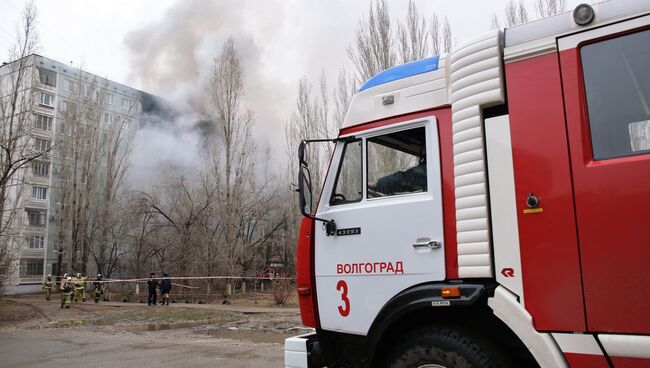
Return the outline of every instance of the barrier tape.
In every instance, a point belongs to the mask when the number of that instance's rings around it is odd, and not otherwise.
[[[271,280],[269,281],[278,280],[295,280],[295,277],[268,277],[246,276],[181,276],[177,277],[165,277],[143,278],[120,279],[108,278],[99,280],[101,283],[126,283],[131,282],[144,283],[150,280],[172,280],[176,281],[181,280],[208,280],[212,279],[223,280]],[[96,279],[88,279],[81,281],[75,280],[74,276],[68,276],[72,278],[71,282],[76,283],[82,282],[83,283],[93,283],[99,281]],[[64,276],[52,276],[53,279],[58,280],[64,280]],[[182,286],[187,286],[185,285],[180,285],[172,283],[173,285]]]

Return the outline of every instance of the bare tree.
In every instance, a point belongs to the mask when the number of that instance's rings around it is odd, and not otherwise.
[[[291,182],[296,183],[297,168],[295,160],[298,145],[302,140],[309,139],[333,137],[334,129],[329,119],[325,118],[323,111],[327,109],[327,99],[322,96],[327,94],[323,90],[323,78],[321,74],[321,96],[313,97],[312,88],[306,77],[301,78],[298,84],[298,96],[296,102],[296,111],[292,114],[286,127],[285,136],[288,150],[286,155],[289,159],[289,175]],[[314,195],[316,198],[320,194],[321,185],[326,167],[333,148],[329,143],[317,143],[309,146],[307,152],[312,177]]]
[[[134,103],[124,115],[113,114],[112,122],[102,130],[98,149],[100,157],[98,164],[99,177],[93,212],[96,231],[89,234],[96,239],[96,245],[90,248],[94,258],[97,272],[109,275],[118,263],[118,258],[121,254],[120,244],[125,241],[129,228],[129,213],[125,211],[128,207],[124,199],[125,193],[122,189],[128,164],[128,158],[131,151],[135,128],[130,122],[137,113],[138,106]]]
[[[500,29],[501,27],[501,23],[497,14],[495,13],[493,13],[490,19],[490,24],[489,28],[492,29]]]
[[[515,25],[527,22],[529,20],[528,11],[523,0],[516,2],[513,0],[509,0],[506,4],[504,8],[504,13],[505,27],[511,27]],[[497,29],[502,28],[501,22],[497,14],[495,12],[490,19],[490,29]]]
[[[413,1],[411,0],[409,2],[407,14],[405,22],[398,23],[397,35],[398,47],[398,52],[401,63],[405,63],[425,58],[429,54],[428,41],[429,35],[427,31],[427,26],[426,21],[423,16],[420,16],[419,12]]]
[[[452,31],[451,26],[449,22],[447,17],[445,17],[445,18],[442,31],[442,38],[443,52],[450,52],[453,45],[454,44]]]
[[[510,0],[506,3],[504,11],[506,26],[509,27],[513,25],[515,25],[519,23],[518,19],[518,15],[517,8],[518,10],[518,5],[514,0]]]
[[[519,24],[528,22],[530,18],[524,1],[520,0],[517,2],[514,0],[509,0],[504,7],[504,13],[505,27],[511,27]],[[536,0],[534,6],[538,17],[542,18],[554,15],[562,12],[566,10],[566,0]],[[501,22],[496,13],[491,16],[490,27],[492,29],[497,29],[502,27]]]
[[[132,199],[131,204],[128,208],[134,215],[134,226],[129,234],[131,241],[127,242],[127,263],[130,274],[138,278],[145,276],[145,268],[153,258],[156,251],[156,245],[153,238],[157,229],[161,226],[157,220],[155,213],[149,207],[146,202],[142,197],[138,198],[135,194],[129,197]]]
[[[179,168],[169,168],[166,172],[167,178],[160,188],[160,193],[141,193],[142,197],[150,213],[155,214],[165,227],[157,230],[168,229],[165,233],[171,236],[169,244],[158,244],[154,246],[154,255],[159,258],[160,269],[174,269],[177,273],[185,274],[191,270],[193,262],[198,261],[193,256],[195,247],[199,244],[198,234],[203,219],[210,214],[211,207],[216,198],[217,187],[204,177],[198,180],[194,177],[189,177]],[[171,254],[166,251],[172,250]]]
[[[60,101],[60,113],[57,134],[59,172],[59,181],[54,183],[54,188],[60,198],[57,202],[59,222],[59,260],[58,265],[62,265],[64,251],[68,256],[71,272],[86,272],[93,240],[93,215],[94,203],[97,199],[97,184],[100,168],[102,129],[104,106],[104,93],[95,79],[88,89],[80,82],[83,72],[79,69],[79,79],[71,82],[71,93]]]
[[[528,12],[523,1],[524,0],[520,0],[519,3],[517,11],[518,15],[518,19],[520,23],[524,23],[528,22],[529,18],[528,16]]]
[[[376,0],[370,7],[367,15],[360,20],[358,29],[355,35],[355,39],[353,46],[349,46],[347,50],[348,55],[352,61],[356,70],[356,77],[359,84],[363,83],[378,73],[395,65],[396,61],[396,51],[393,44],[394,35],[392,34],[391,21],[388,6],[386,0]]]
[[[357,89],[357,85],[354,79],[348,77],[346,70],[343,68],[339,71],[337,87],[334,91],[334,104],[335,106],[333,118],[334,122],[334,129],[339,129],[343,123],[350,103]]]
[[[19,228],[22,223],[22,193],[27,169],[32,162],[45,155],[51,150],[51,146],[35,145],[32,135],[35,120],[32,111],[35,101],[35,92],[32,81],[37,80],[37,71],[30,56],[37,49],[38,39],[36,28],[37,11],[32,2],[25,5],[15,43],[10,52],[10,57],[16,61],[2,67],[0,78],[0,288],[13,270],[13,266],[19,251]]]
[[[67,81],[70,92],[61,98],[59,123],[57,129],[57,158],[58,180],[53,184],[57,197],[57,229],[58,275],[63,273],[64,256],[69,263],[71,272],[88,272],[90,257],[99,273],[108,273],[118,265],[117,257],[122,254],[118,247],[126,236],[127,228],[123,221],[124,201],[120,198],[135,128],[132,118],[137,114],[138,104],[132,103],[126,112],[117,113],[109,108],[115,96],[106,91],[107,81],[90,76],[80,68],[75,74],[77,78]]]
[[[259,206],[275,197],[272,190],[274,186],[264,177],[260,186],[257,182],[256,161],[256,147],[252,138],[253,112],[243,107],[242,101],[245,93],[244,82],[244,73],[240,55],[232,38],[228,38],[215,61],[212,77],[208,90],[210,95],[211,109],[216,115],[216,124],[220,125],[218,132],[208,144],[207,174],[216,185],[214,214],[221,222],[213,223],[207,229],[210,234],[219,233],[223,250],[227,263],[226,268],[230,275],[247,272],[250,266],[249,255],[254,254],[257,246],[264,243],[270,236],[263,228],[262,224],[275,224],[265,227],[272,233],[276,232],[284,221],[282,217],[278,219],[268,217],[269,209]],[[329,113],[325,110],[314,118],[322,119]],[[223,227],[223,234],[218,227]]]
[[[223,207],[224,244],[232,249],[236,248],[238,220],[241,216],[242,210],[240,204],[254,172],[254,157],[255,147],[251,137],[253,113],[242,106],[242,101],[244,94],[244,73],[241,62],[241,57],[231,37],[225,43],[219,55],[215,58],[212,78],[208,88],[211,106],[217,118],[216,123],[221,124],[220,131],[221,137],[216,136],[210,145],[210,156],[209,169],[218,187],[218,200]],[[231,274],[235,272],[235,260],[230,256]]]
[[[347,53],[355,68],[355,76],[357,84],[362,84],[378,73],[395,65],[398,61],[404,63],[424,58],[431,52],[438,55],[444,52],[449,52],[454,43],[452,29],[446,16],[441,24],[439,16],[434,12],[428,24],[423,16],[419,12],[413,0],[409,2],[406,19],[402,22],[392,22],[386,0],[376,0],[370,7],[367,14],[359,22],[354,41],[347,49]],[[393,32],[392,23],[397,23],[397,29]]]
[[[564,12],[566,9],[566,0],[536,0],[535,4],[535,8],[538,15],[541,18],[547,17]]]
[[[434,12],[430,20],[429,30],[431,42],[431,50],[434,55],[440,55],[442,50],[441,49],[441,38],[440,25],[439,16]]]

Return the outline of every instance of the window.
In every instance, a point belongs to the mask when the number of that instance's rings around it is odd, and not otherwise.
[[[330,205],[335,205],[360,201],[362,197],[362,144],[361,140],[356,140],[351,142],[347,142],[344,147],[340,166],[337,174],[336,183],[330,201]]]
[[[40,235],[29,235],[31,236],[27,236],[27,244],[28,248],[33,249],[43,249],[44,247],[44,241],[45,237]]]
[[[76,113],[76,110],[77,104],[72,102],[66,101],[62,101],[60,105],[60,109],[63,113],[64,112],[68,113],[72,115]]]
[[[74,81],[67,79],[65,81],[65,90],[67,91],[74,92],[78,91],[78,83]]]
[[[38,129],[46,131],[50,131],[52,130],[52,126],[53,118],[48,116],[42,115],[36,115],[35,128]]]
[[[588,111],[593,157],[597,160],[650,153],[650,74],[647,69],[650,62],[650,29],[630,34],[582,46],[580,50]]]
[[[374,137],[367,139],[367,172],[368,178],[367,189],[369,198],[427,191],[426,156],[426,143],[425,127],[412,129]]]
[[[133,106],[133,100],[123,97],[121,99],[121,107],[125,109],[131,109]]]
[[[52,274],[59,273],[60,273],[58,267],[58,263],[54,262],[53,264],[52,262]],[[65,272],[70,272],[67,267],[67,263],[62,263],[62,266],[60,271]]]
[[[51,147],[51,143],[49,140],[45,139],[38,138],[34,138],[34,150],[42,152],[49,151]]]
[[[114,103],[114,95],[110,93],[107,93],[105,97],[105,104],[109,105],[113,105]]]
[[[32,164],[32,171],[34,176],[38,176],[47,177],[49,176],[49,163],[45,162],[34,161]]]
[[[28,258],[26,259],[20,259],[20,277],[43,277],[43,259]]]
[[[27,215],[28,217],[28,221],[30,226],[39,227],[45,227],[46,225],[46,214],[47,216],[46,210],[40,209],[26,208]]]
[[[111,114],[108,112],[104,112],[104,123],[107,124],[111,124]]]
[[[48,189],[47,187],[39,186],[32,186],[32,199],[45,200],[47,199],[47,195]]]
[[[56,72],[38,67],[39,77],[42,84],[54,87],[56,87]]]
[[[41,106],[54,107],[54,95],[44,92],[40,91],[42,92],[39,92],[39,103]]]

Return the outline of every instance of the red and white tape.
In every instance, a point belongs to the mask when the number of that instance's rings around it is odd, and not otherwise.
[[[171,277],[136,278],[124,279],[108,278],[104,278],[98,281],[105,283],[124,283],[131,282],[142,283],[151,280],[170,280],[174,281],[185,280],[208,280],[212,279],[217,280],[268,280],[272,281],[275,280],[295,280],[295,277],[268,277],[246,276],[175,276]],[[88,279],[81,281],[76,280],[73,276],[71,282],[95,283],[98,279]],[[65,278],[61,276],[53,276],[54,278],[63,280]]]

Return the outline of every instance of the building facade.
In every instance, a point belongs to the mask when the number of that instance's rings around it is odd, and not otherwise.
[[[21,184],[13,187],[13,198],[20,198],[20,210],[14,220],[14,237],[16,253],[13,266],[2,292],[9,294],[39,291],[45,275],[54,274],[59,270],[57,265],[60,249],[57,239],[57,195],[53,188],[57,185],[62,160],[66,159],[63,154],[57,152],[57,144],[61,139],[62,129],[56,129],[68,119],[71,106],[79,104],[82,100],[95,101],[95,105],[101,106],[100,116],[94,120],[96,124],[119,124],[122,129],[134,130],[138,128],[142,111],[141,100],[144,93],[138,90],[36,54],[26,57],[28,69],[25,89],[32,96],[29,109],[31,126],[27,135],[33,150],[42,154],[19,172]],[[11,68],[14,62],[0,66],[0,75],[7,75],[7,69]],[[61,269],[66,273],[69,269],[69,265],[63,263]],[[97,105],[97,100],[104,102]]]

